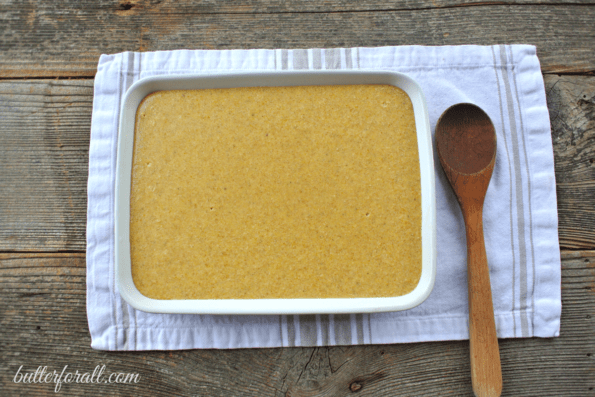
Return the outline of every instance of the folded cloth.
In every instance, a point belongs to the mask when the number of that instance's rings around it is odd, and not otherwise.
[[[468,339],[468,318],[465,233],[461,212],[436,157],[437,241],[438,253],[436,283],[431,296],[421,305],[408,311],[373,314],[242,316],[182,315],[151,314],[135,310],[121,299],[115,284],[114,267],[114,189],[118,124],[123,95],[133,82],[148,76],[193,73],[212,74],[241,71],[357,69],[397,71],[409,75],[421,85],[427,99],[432,132],[440,114],[454,103],[471,102],[483,108],[494,122],[498,137],[496,165],[485,202],[484,224],[497,330],[499,338],[559,336],[561,309],[561,267],[557,227],[557,209],[552,142],[543,80],[535,48],[528,45],[499,45],[495,46],[400,47],[275,50],[187,50],[140,53],[130,52],[101,56],[95,80],[89,162],[87,233],[87,313],[93,348],[104,350],[134,350],[346,345]]]

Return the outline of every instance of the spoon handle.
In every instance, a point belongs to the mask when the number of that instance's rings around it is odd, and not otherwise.
[[[479,397],[488,396],[500,396],[502,388],[502,381],[500,357],[494,317],[492,297],[489,272],[485,247],[482,216],[483,205],[468,205],[463,212],[465,217],[467,245],[467,258],[468,280],[470,349],[470,357],[472,384],[475,395]]]

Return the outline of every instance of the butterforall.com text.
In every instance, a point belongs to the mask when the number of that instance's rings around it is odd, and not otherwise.
[[[106,365],[97,365],[92,372],[68,371],[68,365],[65,365],[61,372],[54,371],[49,371],[47,366],[40,366],[33,372],[29,372],[23,371],[23,365],[21,365],[17,371],[13,379],[13,383],[22,383],[26,384],[37,383],[55,383],[54,390],[56,393],[60,391],[62,384],[79,383],[92,383],[101,384],[116,383],[123,384],[138,383],[140,379],[140,374],[115,372],[110,373],[106,373]]]

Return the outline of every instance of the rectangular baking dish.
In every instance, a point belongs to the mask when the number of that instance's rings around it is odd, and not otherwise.
[[[235,73],[211,75],[170,75],[144,78],[132,85],[125,95],[121,110],[118,139],[115,202],[115,267],[117,287],[122,298],[137,310],[156,313],[217,314],[223,315],[345,313],[365,313],[406,310],[417,306],[428,297],[433,287],[436,273],[436,213],[434,168],[432,142],[427,106],[422,90],[416,82],[406,75],[392,72],[366,71],[312,71],[302,72],[284,71],[260,73]],[[413,291],[405,295],[393,297],[371,298],[285,299],[156,300],[142,295],[136,287],[132,278],[129,235],[130,221],[130,200],[135,121],[138,106],[145,97],[153,92],[165,90],[274,86],[333,85],[346,85],[350,84],[387,84],[402,88],[409,96],[413,106],[416,125],[420,167],[422,222],[422,270],[419,282]]]

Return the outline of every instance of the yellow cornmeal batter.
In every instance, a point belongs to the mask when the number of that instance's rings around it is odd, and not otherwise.
[[[149,95],[137,110],[132,178],[130,238],[133,280],[142,295],[157,299],[310,298],[383,297],[403,295],[414,289],[421,275],[421,244],[420,173],[413,108],[408,95],[398,88],[380,85],[352,85],[162,91]]]

